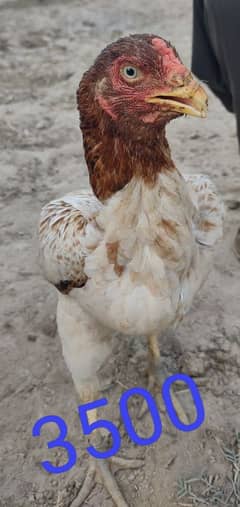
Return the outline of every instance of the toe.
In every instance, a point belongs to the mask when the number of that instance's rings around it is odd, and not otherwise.
[[[93,488],[94,488],[95,484],[96,466],[94,462],[90,464],[88,471],[83,484],[77,496],[71,504],[70,507],[80,507],[85,504],[84,503],[86,499],[89,495]]]
[[[234,243],[234,252],[236,256],[238,259],[239,261],[240,259],[240,227],[237,232],[237,233]]]

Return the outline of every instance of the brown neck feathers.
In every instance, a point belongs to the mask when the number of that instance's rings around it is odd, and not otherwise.
[[[133,176],[143,179],[146,184],[152,186],[156,183],[157,177],[160,172],[174,170],[175,166],[171,158],[170,149],[165,134],[165,126],[142,125],[140,128],[138,122],[134,126],[134,122],[128,123],[127,119],[121,121],[113,120],[104,112],[100,108],[99,104],[94,100],[89,109],[83,108],[79,105],[86,162],[88,167],[90,182],[96,196],[102,201],[110,197],[116,192],[120,190],[131,180]]]

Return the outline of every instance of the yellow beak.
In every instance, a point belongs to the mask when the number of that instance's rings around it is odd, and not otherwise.
[[[193,78],[188,79],[188,83],[174,88],[170,91],[164,92],[164,93],[160,90],[152,95],[144,99],[149,103],[158,104],[167,111],[171,111],[192,116],[200,117],[205,118],[207,114],[208,99],[207,95],[205,91],[199,83]]]

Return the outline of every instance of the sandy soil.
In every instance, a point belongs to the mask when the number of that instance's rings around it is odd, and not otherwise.
[[[24,0],[0,0],[0,119],[1,170],[0,239],[1,294],[0,393],[1,507],[19,507],[46,506],[69,507],[81,485],[88,464],[77,413],[77,402],[71,379],[62,358],[55,322],[56,291],[43,280],[38,265],[36,232],[41,206],[53,198],[88,184],[75,103],[75,91],[82,73],[105,44],[123,34],[138,32],[150,32],[162,35],[176,45],[184,61],[189,65],[191,38],[191,0],[120,0],[116,3],[109,0],[48,1]],[[240,267],[232,252],[232,242],[239,219],[239,210],[228,209],[224,239],[214,269],[190,313],[175,334],[171,333],[163,339],[162,351],[169,373],[183,370],[199,380],[207,417],[203,426],[195,432],[170,434],[164,425],[163,435],[155,445],[137,448],[124,436],[120,455],[143,456],[146,465],[138,471],[116,471],[116,477],[130,507],[174,507],[178,505],[230,505],[239,506],[240,501],[234,493],[227,501],[233,476],[234,446],[233,432],[239,430],[240,364]],[[233,201],[239,200],[240,174],[234,118],[224,110],[220,103],[211,94],[208,120],[181,119],[169,126],[169,136],[178,168],[185,172],[203,172],[211,175],[229,207],[236,208]],[[144,340],[128,339],[128,348],[123,340],[116,336],[115,351],[104,372],[114,380],[109,395],[109,419],[116,420],[118,399],[125,387],[145,386],[146,350]],[[69,425],[69,438],[78,450],[78,463],[68,474],[48,475],[39,464],[45,458],[57,464],[67,458],[60,450],[47,450],[46,442],[56,436],[56,428],[52,425],[45,428],[40,438],[33,439],[31,433],[34,422],[40,417],[51,413],[61,415]],[[84,504],[90,507],[112,507],[112,502],[99,482]],[[135,424],[143,434],[151,434],[151,420],[147,418]],[[177,491],[187,489],[191,483],[194,493],[177,500]],[[182,392],[182,400],[191,414],[193,409],[187,393]],[[216,493],[210,488],[206,494],[206,481],[209,476],[215,485]],[[227,460],[222,451],[222,447],[231,447],[232,455]],[[200,477],[204,470],[202,479],[193,483],[186,482],[191,477]]]

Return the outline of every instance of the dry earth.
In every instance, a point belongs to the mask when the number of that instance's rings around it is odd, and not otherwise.
[[[77,403],[71,379],[63,362],[55,324],[56,291],[43,281],[38,265],[36,232],[40,208],[50,199],[88,184],[75,103],[75,91],[82,73],[105,44],[123,34],[138,32],[153,32],[171,40],[177,47],[184,61],[189,65],[191,40],[191,0],[120,0],[116,3],[109,0],[68,0],[64,1],[0,0],[0,97],[1,193],[0,216],[1,316],[0,393],[1,507],[70,507],[82,482],[88,464],[76,408]],[[221,448],[233,446],[233,434],[240,426],[239,406],[240,390],[240,266],[232,252],[232,242],[240,216],[240,209],[229,209],[223,243],[211,275],[189,314],[176,332],[164,338],[162,350],[169,372],[184,371],[198,379],[206,411],[206,422],[196,432],[168,434],[165,422],[163,434],[158,442],[148,447],[136,447],[124,436],[121,455],[142,456],[146,465],[138,471],[116,471],[116,477],[130,506],[173,507],[180,505],[240,506],[237,491],[231,495],[231,481],[237,468],[237,455],[224,455]],[[167,129],[178,168],[185,172],[203,172],[211,175],[230,208],[236,208],[240,190],[240,174],[234,118],[224,110],[220,103],[211,94],[208,120],[182,119],[175,122]],[[143,340],[128,339],[128,348],[118,335],[115,341],[115,351],[104,372],[113,379],[113,386],[109,393],[109,418],[116,421],[118,399],[125,387],[145,386],[146,348]],[[56,463],[67,458],[60,450],[49,451],[45,443],[56,436],[56,428],[52,425],[45,428],[40,438],[33,439],[31,435],[32,426],[38,418],[52,413],[58,414],[68,422],[69,438],[77,447],[79,459],[77,464],[68,474],[48,475],[39,464],[44,458]],[[99,482],[84,504],[90,507],[112,507],[112,502]],[[146,434],[151,434],[151,422],[147,415],[144,421],[135,426]],[[191,486],[199,501],[191,493],[177,500],[177,491]],[[187,393],[182,392],[182,399],[191,414],[193,409]],[[187,478],[201,476],[206,471],[201,481],[186,483]],[[212,482],[212,489],[205,484],[207,474]],[[185,480],[178,486],[179,479]]]

